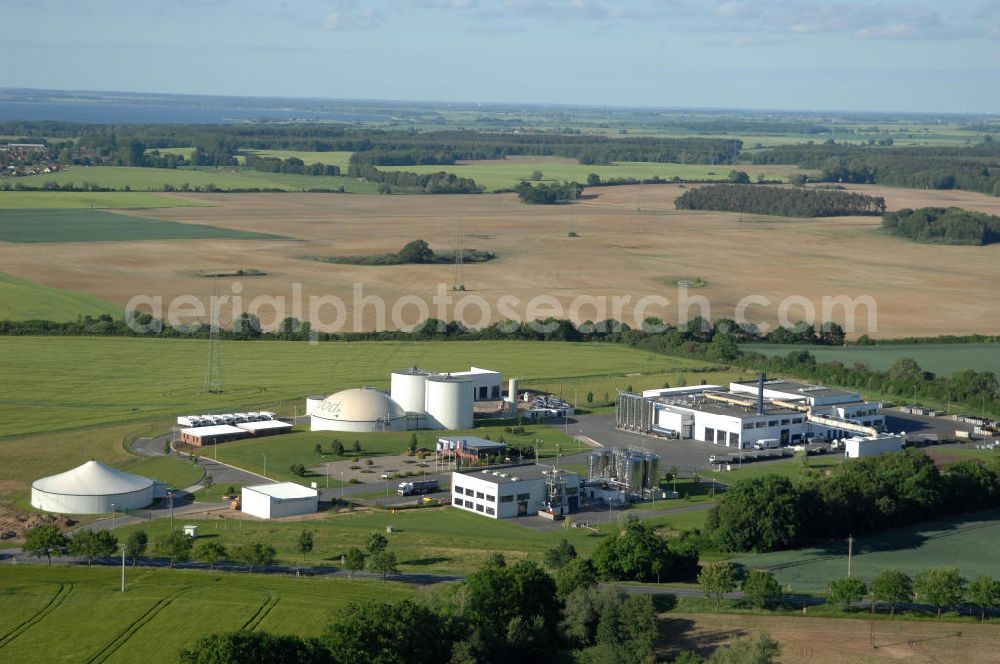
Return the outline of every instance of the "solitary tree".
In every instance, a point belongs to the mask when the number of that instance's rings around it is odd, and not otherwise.
[[[353,443],[353,450],[356,452],[360,452],[362,448],[360,442],[360,440],[356,439],[355,439]]]
[[[890,603],[890,616],[894,615],[894,608],[897,603],[912,599],[913,593],[912,581],[909,576],[895,569],[887,569],[876,576],[872,583],[871,590],[876,600]]]
[[[780,586],[771,573],[761,570],[750,570],[746,577],[741,585],[744,601],[754,607],[772,609],[781,601],[782,594]]]
[[[297,550],[303,555],[303,561],[305,560],[305,556],[313,550],[314,544],[313,532],[304,529],[300,534],[297,541]]]
[[[144,530],[135,530],[130,533],[126,540],[126,546],[127,552],[131,558],[132,566],[136,566],[137,559],[144,556],[147,550],[148,544],[148,536]]]
[[[375,554],[384,551],[388,545],[388,539],[382,534],[378,532],[374,532],[369,535],[367,546],[369,554]]]
[[[200,544],[195,548],[193,554],[195,559],[209,564],[210,570],[214,570],[214,564],[227,558],[228,553],[225,547],[220,543],[212,541],[208,541]]]
[[[156,549],[159,554],[169,558],[169,566],[172,568],[176,562],[183,562],[188,560],[193,546],[193,539],[177,529],[158,538],[156,542]]]
[[[395,553],[384,550],[380,550],[369,557],[368,562],[368,566],[370,570],[381,575],[384,582],[389,574],[398,574],[397,563]]]
[[[717,611],[721,609],[721,602],[725,593],[735,591],[736,585],[736,569],[731,563],[724,561],[709,563],[703,566],[698,576],[698,581],[704,592],[706,597],[715,596]]]
[[[868,592],[867,586],[860,578],[854,577],[847,577],[830,581],[828,588],[827,601],[831,603],[840,603],[844,609],[849,607],[851,603],[862,600]]]
[[[339,439],[335,439],[332,446],[333,454],[340,457],[344,456],[345,449],[342,443]]]
[[[408,447],[408,451],[411,453],[415,453],[417,449],[418,445],[416,434],[411,434],[410,441]]]
[[[316,443],[314,447],[314,451],[317,455],[321,455],[323,454],[322,447],[321,443]]]
[[[114,555],[117,549],[118,543],[117,539],[113,533],[103,530],[99,531],[83,530],[74,534],[70,539],[69,547],[72,554],[86,558],[89,567],[95,557],[108,557]]]
[[[345,569],[348,570],[350,577],[355,572],[363,570],[365,566],[365,555],[359,548],[353,547],[348,550],[344,556],[344,560],[343,564]]]
[[[35,557],[46,557],[50,566],[52,555],[64,555],[68,550],[68,540],[56,525],[44,524],[28,530],[25,536],[25,542],[22,548],[27,553]]]
[[[541,181],[543,178],[543,173],[539,170],[534,170],[531,174],[529,179],[533,181]]]
[[[925,600],[936,607],[938,620],[944,607],[959,607],[965,600],[967,583],[957,568],[939,568],[922,571],[915,577],[913,585],[918,597]]]
[[[577,557],[577,552],[574,546],[565,539],[563,539],[555,546],[547,550],[544,555],[544,561],[547,566],[554,569],[560,569]]]
[[[1000,582],[988,576],[982,575],[969,584],[968,591],[968,595],[970,602],[980,607],[981,613],[981,621],[985,621],[985,614],[988,609],[1000,606]]]

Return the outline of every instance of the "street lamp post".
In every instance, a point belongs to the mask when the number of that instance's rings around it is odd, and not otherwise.
[[[344,494],[344,471],[341,471],[341,497],[343,500]]]
[[[262,453],[263,459],[263,475],[266,479],[267,478],[266,469],[266,453]]]
[[[326,479],[326,487],[328,490],[329,486],[329,461],[325,461],[326,473],[325,471]]]
[[[170,528],[172,532],[174,528],[173,498],[174,494],[172,490],[167,492],[170,514]]]
[[[125,559],[127,548],[124,544],[121,547],[122,560],[121,569],[121,592],[125,592],[126,588],[125,569]]]
[[[112,511],[111,518],[112,532],[116,531],[115,530],[115,512],[116,512],[114,503],[111,503]]]

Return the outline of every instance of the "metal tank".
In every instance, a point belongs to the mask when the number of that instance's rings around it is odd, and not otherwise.
[[[426,414],[426,383],[429,372],[414,368],[391,372],[390,397],[408,413]]]
[[[650,489],[655,489],[659,487],[660,469],[660,455],[652,454],[647,457],[647,468],[645,488]]]
[[[518,400],[518,396],[519,384],[517,378],[510,378],[508,386],[508,395],[506,399],[507,403],[516,404]]]
[[[467,378],[444,375],[434,375],[426,377],[426,411],[431,428],[454,430],[469,429],[473,427],[474,398],[473,382]]]
[[[638,456],[633,456],[628,458],[628,488],[633,492],[641,490],[643,486],[645,458]]]

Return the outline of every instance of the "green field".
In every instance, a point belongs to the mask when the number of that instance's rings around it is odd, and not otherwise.
[[[363,180],[339,176],[311,176],[291,174],[269,173],[238,168],[204,168],[166,169],[131,167],[98,166],[94,167],[75,167],[56,173],[23,177],[18,180],[27,186],[40,187],[46,182],[71,183],[80,186],[85,182],[95,183],[102,187],[117,189],[129,188],[134,191],[163,191],[166,184],[180,191],[185,184],[192,188],[211,185],[221,190],[244,189],[275,189],[285,191],[302,191],[310,189],[338,189],[343,186],[345,191],[355,193],[376,193],[376,186]]]
[[[64,209],[87,208],[114,209],[145,209],[179,207],[207,207],[213,204],[201,201],[144,192],[73,192],[51,191],[0,191],[0,209]]]
[[[260,540],[268,542],[276,548],[279,561],[291,565],[339,565],[341,556],[349,547],[360,546],[373,531],[387,534],[390,549],[396,553],[400,571],[449,575],[472,573],[492,553],[501,551],[509,560],[532,559],[541,564],[543,552],[563,539],[569,540],[581,555],[590,555],[601,540],[602,534],[586,529],[569,528],[552,531],[539,531],[505,520],[493,520],[455,508],[443,507],[414,510],[388,511],[366,509],[321,515],[315,519],[282,522],[253,519],[219,519],[201,520],[185,518],[184,524],[199,525],[199,537],[220,542],[228,548],[244,542]],[[144,529],[152,540],[170,528],[169,519],[159,519],[137,526],[119,527],[119,537],[135,529]],[[295,548],[296,537],[304,528],[314,532],[315,549],[304,560]],[[395,526],[396,532],[386,533],[387,525]]]
[[[851,573],[869,582],[881,571],[893,567],[912,575],[923,569],[943,566],[958,567],[968,579],[983,574],[998,576],[997,562],[1000,558],[1000,509],[933,521],[856,539]],[[835,542],[823,548],[811,548],[738,557],[735,561],[750,567],[771,569],[787,591],[823,592],[830,579],[846,576],[847,564],[847,542]]]
[[[264,240],[287,239],[281,236],[222,228],[206,225],[185,223],[126,215],[94,209],[23,209],[19,210],[0,210],[0,241],[19,243],[126,241],[190,239],[253,239]]]
[[[974,368],[978,371],[991,371],[1000,376],[1000,343],[969,343],[965,344],[933,344],[835,347],[761,344],[749,344],[741,346],[742,350],[771,355],[785,355],[791,351],[807,350],[815,356],[819,362],[839,361],[849,366],[857,362],[865,363],[873,370],[886,370],[899,358],[913,358],[923,369],[946,376],[963,369]]]
[[[387,388],[391,370],[414,365],[454,371],[483,363],[506,374],[549,383],[586,376],[601,380],[620,375],[622,386],[637,379],[626,374],[656,375],[661,382],[681,368],[690,370],[699,366],[696,361],[658,355],[617,345],[546,342],[326,342],[314,345],[302,342],[221,342],[221,361],[226,392],[220,395],[206,394],[203,389],[207,340],[123,338],[0,337],[0,356],[5,358],[5,370],[0,377],[0,413],[7,424],[0,437],[104,424],[138,422],[157,418],[168,427],[175,416],[201,412],[222,412],[270,406],[284,416],[302,409],[304,396],[364,385]]]
[[[567,180],[585,183],[589,173],[597,173],[602,179],[621,178],[652,178],[656,176],[668,180],[676,176],[685,180],[727,180],[729,172],[735,167],[724,165],[714,166],[710,165],[643,162],[620,162],[613,165],[582,165],[570,160],[555,158],[540,158],[536,160],[491,160],[464,162],[452,165],[378,166],[380,170],[390,171],[394,170],[421,173],[449,172],[459,176],[472,178],[489,191],[513,187],[537,170],[543,174],[543,181],[560,181]],[[814,173],[810,171],[803,171],[794,166],[775,165],[755,167],[737,164],[736,169],[748,171],[753,179],[761,172],[769,179],[786,179],[792,173]]]
[[[19,566],[0,567],[0,661],[48,664],[53,662],[176,663],[178,651],[206,634],[244,629],[319,637],[332,611],[360,599],[400,600],[415,593],[412,588],[398,583],[366,582],[329,578],[308,578],[170,570],[136,569],[127,571],[127,592],[120,593],[118,568]]]
[[[320,152],[285,150],[243,150],[242,152],[254,154],[261,157],[273,157],[281,159],[299,158],[307,165],[318,163],[339,166],[342,174],[346,174],[352,152],[348,151],[338,151]]]
[[[48,287],[38,283],[22,279],[0,272],[0,320],[22,320],[39,319],[55,321],[71,321],[82,315],[95,316],[106,313],[114,315],[120,314],[121,310],[117,305],[93,296],[68,290]]]

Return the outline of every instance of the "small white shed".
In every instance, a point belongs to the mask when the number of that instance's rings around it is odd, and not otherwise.
[[[318,491],[292,482],[278,483],[243,487],[241,499],[242,509],[244,513],[264,519],[279,518],[289,516],[314,513],[318,511]]]
[[[882,433],[876,436],[861,436],[844,439],[845,458],[863,458],[875,456],[884,453],[897,452],[901,450],[903,445],[903,436]]]

